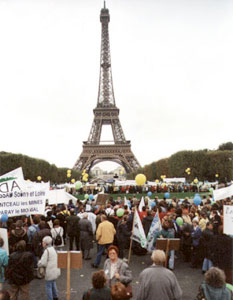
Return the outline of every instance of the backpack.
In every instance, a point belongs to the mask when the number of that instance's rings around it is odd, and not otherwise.
[[[62,244],[62,238],[59,231],[58,234],[55,228],[54,229],[56,233],[56,237],[54,241],[54,245],[57,246],[63,245]]]

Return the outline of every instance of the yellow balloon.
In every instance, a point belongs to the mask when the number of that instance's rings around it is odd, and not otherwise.
[[[71,174],[69,173],[67,173],[67,177],[70,178],[71,176]]]
[[[138,174],[135,178],[136,184],[140,186],[140,185],[144,185],[146,181],[146,176],[143,174]]]
[[[37,180],[40,181],[41,181],[42,177],[41,176],[37,176]]]
[[[194,183],[198,183],[198,179],[196,177],[194,180]]]
[[[67,173],[71,173],[71,170],[67,170]]]
[[[192,173],[190,172],[186,173],[189,175]]]
[[[75,183],[75,179],[72,179],[71,182],[74,183]]]
[[[215,177],[219,177],[219,174],[216,174]]]
[[[157,179],[154,181],[157,183],[159,183],[159,180]]]

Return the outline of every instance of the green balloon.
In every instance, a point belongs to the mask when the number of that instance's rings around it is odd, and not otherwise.
[[[213,193],[213,188],[209,188],[209,192],[212,193]]]
[[[183,224],[183,219],[180,217],[179,216],[176,220],[176,222],[178,226],[182,226]]]
[[[232,285],[228,283],[226,283],[226,287],[232,291],[233,291],[233,285]]]
[[[124,209],[120,208],[118,210],[117,208],[117,213],[116,213],[118,217],[120,217],[124,215]]]
[[[82,183],[79,181],[77,181],[75,185],[75,189],[78,190],[82,187]]]
[[[88,193],[87,195],[86,193],[84,196],[85,199],[88,199],[89,197]]]

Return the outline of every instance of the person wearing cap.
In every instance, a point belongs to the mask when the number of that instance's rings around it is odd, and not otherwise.
[[[59,268],[57,266],[57,253],[53,246],[52,245],[52,241],[53,241],[51,236],[45,236],[42,241],[42,245],[44,249],[44,251],[42,256],[38,263],[38,267],[45,267],[45,274],[46,288],[47,300],[58,300],[58,292],[56,284],[56,279],[60,276],[61,272]]]

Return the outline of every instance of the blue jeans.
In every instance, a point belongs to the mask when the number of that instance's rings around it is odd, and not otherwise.
[[[58,298],[58,294],[57,290],[56,281],[54,280],[46,280],[46,288],[47,300],[53,300],[54,298]]]
[[[173,270],[174,268],[174,262],[175,254],[175,250],[170,250],[170,254],[169,252],[170,256],[168,264],[168,267]]]
[[[202,267],[202,271],[208,271],[212,266],[213,268],[213,264],[212,261],[206,258],[205,257],[203,263]]]
[[[106,247],[107,250],[109,246],[113,244],[111,243],[109,244],[97,244],[97,255],[95,260],[94,265],[99,266],[99,263],[100,265],[102,255]]]

